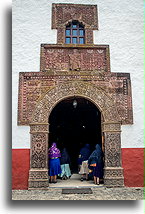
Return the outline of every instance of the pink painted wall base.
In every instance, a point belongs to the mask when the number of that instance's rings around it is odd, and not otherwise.
[[[28,181],[30,165],[30,149],[13,149],[12,152],[12,189],[19,189],[23,190],[28,189]]]
[[[144,158],[144,149],[142,148],[123,148],[122,151],[122,163],[124,170],[124,176],[125,186],[130,187],[143,187],[144,185]],[[12,152],[12,189],[24,189],[22,190],[28,189],[28,181],[30,165],[30,149],[13,149]]]
[[[125,148],[123,149],[122,150],[122,165],[124,169],[124,180],[125,186],[132,187],[143,187],[144,185],[144,149],[142,148]]]

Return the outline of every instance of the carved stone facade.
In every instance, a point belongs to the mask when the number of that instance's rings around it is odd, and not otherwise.
[[[95,96],[95,93],[100,94],[101,98],[96,103],[99,107],[99,102],[103,102],[101,105],[106,107],[106,109],[109,109],[111,104],[110,99],[115,105],[120,119],[119,119],[122,124],[133,124],[132,107],[131,86],[130,75],[127,73],[113,73],[109,72],[87,71],[73,71],[53,70],[46,72],[21,72],[19,80],[19,90],[18,113],[18,125],[28,125],[31,123],[34,110],[41,99],[45,96],[47,92],[56,99],[58,91],[62,91],[61,93],[62,99],[64,96],[64,92],[66,97],[70,94],[66,91],[71,87],[71,91],[75,91],[71,94],[73,97],[75,93],[82,95],[84,90],[86,91],[88,97]],[[108,115],[108,111],[104,111],[104,117],[109,117],[110,114],[110,120],[114,117],[114,110]],[[63,92],[61,88],[66,88]],[[52,95],[54,92],[55,96]],[[77,86],[75,87],[75,83]]]
[[[89,43],[93,43],[93,30],[98,29],[97,6],[91,5],[53,4],[52,19],[52,28],[58,29],[58,44],[55,45],[41,44],[40,68],[40,72],[21,72],[19,78],[18,122],[18,125],[30,125],[31,143],[31,158],[29,177],[29,189],[48,189],[48,145],[49,125],[48,123],[50,114],[54,107],[61,101],[69,97],[82,97],[87,99],[94,103],[101,113],[102,131],[103,141],[102,143],[105,148],[104,184],[107,186],[124,186],[124,181],[121,157],[121,124],[132,124],[133,122],[130,73],[111,73],[110,68],[110,62],[109,45],[99,45],[87,44]],[[86,44],[82,45],[64,44],[64,30],[67,23],[73,20],[77,20],[85,25],[86,35]]]

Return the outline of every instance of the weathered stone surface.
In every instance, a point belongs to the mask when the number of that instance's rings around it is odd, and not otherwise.
[[[66,45],[54,45],[42,44],[41,47],[41,59],[40,57],[41,65],[40,70],[43,71],[50,71],[59,70],[59,72],[64,71],[72,70],[73,71],[77,70],[82,71],[94,71],[92,70],[110,72],[110,65],[109,46],[107,45],[88,45],[90,46],[84,45],[76,45],[72,44]]]
[[[39,114],[43,115],[42,110],[42,100],[45,99],[43,102],[43,108],[47,109],[48,108],[53,108],[54,103],[60,101],[64,97],[77,95],[79,96],[83,96],[95,102],[98,108],[102,110],[103,115],[108,121],[116,119],[116,114],[120,115],[119,116],[118,120],[120,120],[122,124],[132,124],[133,121],[131,90],[130,75],[127,73],[114,73],[91,71],[52,71],[50,72],[21,72],[19,80],[19,89],[18,112],[18,125],[29,125],[31,121],[35,122],[32,115],[39,111]],[[48,113],[47,116],[43,121],[39,119],[40,120],[36,122],[48,122]],[[112,110],[112,106],[115,106],[114,110]],[[36,109],[38,105],[41,106]],[[117,113],[114,112],[117,110]]]
[[[57,43],[60,44],[66,43],[65,42],[65,26],[70,22],[73,20],[76,20],[83,24],[85,27],[85,36],[86,34],[85,43],[88,44],[93,44],[93,30],[97,30],[98,28],[98,20],[97,5],[93,5],[73,4],[52,4],[52,29],[57,29]]]

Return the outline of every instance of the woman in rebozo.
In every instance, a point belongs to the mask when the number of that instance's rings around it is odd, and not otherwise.
[[[49,171],[50,181],[48,182],[53,183],[57,183],[57,175],[61,173],[60,161],[59,157],[61,157],[61,155],[60,150],[56,147],[56,143],[55,142],[53,143],[52,144],[48,151],[49,163]]]
[[[97,144],[96,147],[97,148],[93,151],[88,160],[89,168],[90,166],[93,167],[93,172],[94,180],[95,184],[99,185],[100,178],[103,178],[103,164],[104,166],[103,159],[103,153],[101,148],[99,144]]]
[[[62,173],[58,175],[62,178],[61,179],[65,180],[71,177],[70,164],[70,158],[68,153],[66,149],[67,148],[63,148],[61,152],[60,164],[61,166]]]
[[[80,150],[80,154],[79,157],[81,161],[80,164],[80,169],[79,173],[81,176],[81,181],[85,180],[84,179],[85,177],[87,181],[88,179],[89,170],[88,165],[88,159],[91,153],[90,150],[90,146],[89,144],[85,144],[85,146]]]

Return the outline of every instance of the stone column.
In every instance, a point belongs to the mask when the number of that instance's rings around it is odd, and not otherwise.
[[[120,187],[124,186],[124,180],[122,164],[121,155],[121,124],[118,122],[104,122],[103,125],[103,129],[105,141],[105,158],[104,177],[104,185],[108,187]]]
[[[28,189],[47,189],[48,187],[48,123],[39,123],[35,124],[30,124],[31,145],[30,158],[30,169],[29,174]]]

